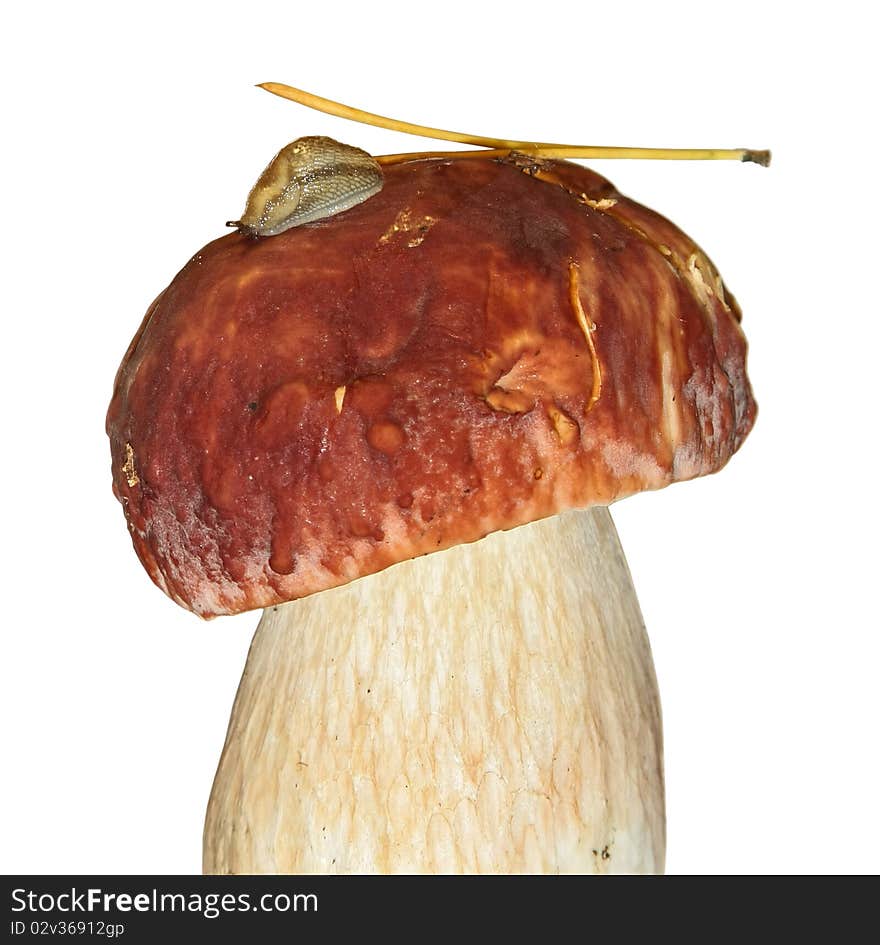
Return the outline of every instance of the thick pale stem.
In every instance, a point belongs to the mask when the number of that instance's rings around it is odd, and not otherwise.
[[[665,835],[660,710],[649,646],[627,567],[608,511],[572,512],[405,563],[337,589],[266,611],[252,643],[208,808],[204,840],[204,870],[211,873],[304,872],[659,872],[663,869]]]

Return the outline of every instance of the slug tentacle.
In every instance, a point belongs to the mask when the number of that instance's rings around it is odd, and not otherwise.
[[[379,192],[383,185],[383,173],[377,161],[364,150],[338,142],[329,137],[312,136],[300,138],[283,148],[264,170],[249,194],[245,210],[240,220],[228,223],[251,236],[274,236],[296,226],[322,219],[349,209]]]

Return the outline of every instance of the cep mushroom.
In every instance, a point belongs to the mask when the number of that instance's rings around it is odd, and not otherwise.
[[[672,223],[618,193],[604,178],[575,164],[513,155],[491,161],[446,157],[388,162],[381,191],[343,213],[263,239],[232,232],[199,251],[155,301],[120,367],[108,416],[114,479],[137,553],[152,579],[177,603],[206,618],[264,607],[234,706],[203,833],[205,872],[660,872],[665,840],[660,710],[648,639],[607,505],[625,496],[719,470],[742,443],[755,418],[738,309],[708,257]]]

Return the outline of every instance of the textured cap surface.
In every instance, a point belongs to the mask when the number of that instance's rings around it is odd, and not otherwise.
[[[423,160],[386,167],[384,190],[347,213],[263,240],[230,233],[198,252],[152,305],[120,368],[108,417],[114,490],[122,502],[137,553],[153,580],[177,602],[206,617],[258,608],[326,589],[408,559],[572,508],[608,503],[626,495],[715,471],[725,464],[752,426],[755,409],[746,375],[739,310],[704,253],[669,221],[618,194],[606,180],[568,162]]]

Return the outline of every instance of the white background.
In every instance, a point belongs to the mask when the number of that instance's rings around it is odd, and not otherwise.
[[[103,423],[116,367],[148,304],[193,252],[235,218],[255,177],[279,147],[302,134],[328,134],[379,154],[435,146],[311,112],[254,88],[259,81],[282,81],[381,113],[475,133],[604,144],[773,148],[773,168],[734,164],[596,162],[620,189],[674,219],[708,251],[742,306],[760,418],[752,435],[721,475],[625,501],[614,509],[654,647],[664,709],[668,803],[668,870],[673,873],[875,872],[879,842],[877,549],[878,217],[875,48],[859,4],[561,2],[519,5],[434,3],[68,4],[15,5],[2,30],[3,160],[2,243],[2,752],[0,872],[198,872],[204,809],[256,614],[204,623],[167,600],[141,571],[110,485],[109,454]]]

